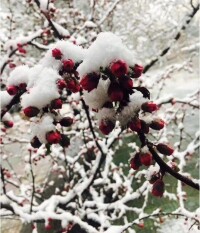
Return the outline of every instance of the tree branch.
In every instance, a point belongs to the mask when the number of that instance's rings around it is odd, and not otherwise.
[[[181,35],[181,31],[185,30],[187,25],[189,25],[189,23],[190,23],[192,19],[198,11],[199,10],[199,6],[200,4],[199,4],[195,7],[193,7],[193,9],[192,13],[188,16],[188,20],[186,20],[186,23],[182,26],[180,30],[176,35],[174,38],[175,41],[179,41],[177,40],[179,39]],[[158,56],[158,58],[153,59],[150,63],[145,66],[144,69],[143,73],[146,73],[159,59],[159,57],[162,57],[167,54],[171,47],[170,45],[169,47],[165,48]]]

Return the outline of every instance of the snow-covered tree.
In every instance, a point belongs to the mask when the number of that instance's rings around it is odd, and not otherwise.
[[[24,232],[66,232],[89,233],[155,232],[166,221],[177,218],[186,220],[184,229],[191,229],[195,232],[199,226],[200,210],[197,205],[199,188],[197,152],[200,145],[197,119],[199,104],[199,89],[189,85],[190,79],[181,75],[195,76],[197,71],[195,65],[198,55],[198,41],[192,27],[196,29],[196,18],[200,4],[194,1],[135,1],[125,0],[57,1],[41,0],[19,1],[3,1],[3,9],[8,9],[0,14],[5,23],[0,36],[2,50],[1,69],[1,158],[1,218],[20,219],[24,224]],[[180,85],[184,93],[180,96],[176,94]]]

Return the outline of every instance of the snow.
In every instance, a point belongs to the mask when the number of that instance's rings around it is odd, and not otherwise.
[[[118,116],[118,120],[120,121],[121,125],[125,125],[138,113],[140,109],[142,104],[148,100],[144,98],[141,92],[137,91],[134,91],[136,92],[131,95],[130,96],[130,101],[127,106],[125,106]]]
[[[94,72],[99,71],[100,67],[107,68],[111,62],[117,59],[120,59],[125,61],[128,65],[133,66],[135,63],[134,52],[129,50],[123,44],[121,39],[112,33],[110,32],[103,32],[99,34],[98,35],[96,39],[88,49],[84,60],[78,68],[78,71],[81,77],[91,72]]]
[[[29,89],[29,93],[25,93],[22,97],[21,104],[23,108],[25,108],[31,106],[36,107],[40,109],[44,107],[49,104],[52,100],[56,99],[60,96],[58,92],[58,88],[57,87],[56,82],[60,77],[55,70],[54,70],[50,68],[44,68],[38,75],[37,77],[38,81],[33,87]]]
[[[55,69],[58,70],[60,66],[61,65],[59,60],[55,60],[52,56],[52,49],[56,48],[61,50],[62,54],[63,54],[62,59],[71,59],[75,62],[79,62],[83,60],[84,59],[86,50],[85,50],[80,46],[74,45],[73,43],[66,41],[61,40],[51,46],[51,48],[46,54],[43,59],[42,58],[39,64],[46,67],[50,67]]]
[[[31,140],[36,135],[41,143],[45,143],[47,142],[46,137],[46,133],[50,132],[55,130],[55,125],[53,123],[53,119],[50,115],[46,115],[48,116],[45,116],[39,120],[36,120],[36,121],[32,123],[31,128]]]
[[[8,91],[0,91],[0,105],[1,109],[5,108],[10,102],[12,100],[13,96],[11,96],[6,92]]]
[[[104,80],[100,79],[97,88],[93,90],[90,92],[84,91],[83,94],[84,94],[83,97],[85,101],[90,108],[91,109],[98,109],[102,107],[105,102],[109,101],[109,98],[107,92],[110,82],[110,80]]]
[[[22,83],[26,83],[27,84],[29,80],[29,67],[25,65],[24,65],[16,67],[12,72],[11,71],[9,78],[8,76],[7,84],[8,86],[12,85],[17,86]]]

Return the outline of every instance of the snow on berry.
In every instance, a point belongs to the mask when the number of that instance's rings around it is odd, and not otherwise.
[[[53,119],[50,115],[45,115],[45,116],[40,119],[41,120],[36,119],[35,121],[31,123],[31,139],[35,137],[36,136],[42,144],[43,143],[47,143],[46,136],[47,133],[53,131],[57,130],[56,129],[55,125],[53,123],[54,120]]]
[[[20,66],[19,66],[14,69],[10,74],[10,75],[7,80],[7,86],[18,86],[23,83],[26,83],[27,84],[29,80],[29,72],[30,68],[28,66],[24,65]]]
[[[25,93],[22,97],[21,105],[24,108],[31,106],[36,107],[40,109],[46,106],[53,100],[59,98],[59,94],[56,82],[60,77],[56,72],[56,71],[50,68],[45,68],[37,75],[39,75],[37,83],[29,90],[29,93]]]
[[[127,49],[127,47],[123,45],[122,40],[111,32],[103,32],[98,35],[96,39],[87,51],[86,56],[84,59],[83,63],[78,67],[78,71],[81,77],[89,73],[99,71],[100,67],[104,68],[108,67],[110,63],[117,60],[121,60],[127,64],[127,65],[132,66],[135,64],[134,52]]]
[[[85,56],[86,50],[85,50],[80,46],[74,45],[73,43],[66,41],[59,41],[53,45],[52,46],[50,50],[48,51],[44,57],[44,58],[38,63],[44,67],[50,67],[57,70],[58,71],[62,65],[62,63],[60,60],[56,60],[52,55],[52,50],[55,49],[55,48],[60,50],[62,54],[62,61],[70,59],[75,63],[77,62],[81,62]]]

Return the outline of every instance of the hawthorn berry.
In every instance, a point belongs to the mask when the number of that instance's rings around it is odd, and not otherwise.
[[[146,166],[150,166],[152,163],[152,155],[149,153],[140,153],[140,158],[141,164],[142,164]]]
[[[60,99],[56,99],[52,101],[51,102],[51,108],[56,109],[61,109],[62,107],[62,100]]]
[[[12,121],[3,121],[4,124],[6,128],[12,128],[14,124]]]
[[[131,90],[133,86],[133,80],[130,78],[123,78],[122,80],[121,78],[120,85],[122,85],[123,88],[129,90]]]
[[[107,119],[102,119],[104,120],[101,120],[99,127],[100,131],[105,135],[107,135],[114,129],[115,125],[116,124],[112,121]]]
[[[133,77],[135,78],[139,78],[141,76],[144,69],[144,67],[140,65],[136,64],[133,68],[133,73],[134,71]]]
[[[13,85],[12,86],[8,86],[6,90],[7,90],[8,94],[13,96],[17,94],[18,90],[18,87]]]
[[[149,126],[151,126],[149,127],[155,130],[160,130],[164,128],[165,124],[165,122],[161,119],[156,119],[152,121]]]
[[[120,87],[120,85],[116,82],[112,83],[111,83],[108,89],[108,95],[113,102],[121,101],[122,100],[124,96],[123,92]]]
[[[141,129],[141,123],[140,119],[136,118],[135,118],[130,121],[132,122],[129,122],[129,127],[132,131],[139,132]]]
[[[60,80],[57,81],[57,87],[62,90],[67,87],[67,85],[65,81],[65,80],[60,79]]]
[[[46,135],[46,139],[49,144],[56,144],[60,142],[61,140],[61,134],[58,132],[51,131],[50,133],[49,131]]]
[[[73,119],[70,117],[65,117],[63,118],[59,121],[59,122],[61,126],[68,127],[72,125],[73,123]]]
[[[74,61],[70,59],[66,60],[63,60],[62,63],[62,67],[63,71],[67,72],[71,72],[73,69],[75,65]]]
[[[135,170],[138,170],[141,165],[142,165],[140,159],[140,153],[136,153],[134,157],[130,160],[130,167]]]
[[[174,151],[174,149],[170,146],[163,143],[159,143],[156,147],[159,152],[164,155],[172,155]]]
[[[80,91],[80,86],[76,80],[71,79],[67,81],[67,90],[68,88],[71,92],[75,93],[79,91]]]
[[[162,197],[165,190],[165,186],[164,182],[160,179],[158,179],[158,181],[157,179],[153,185],[152,192],[151,192],[153,196],[160,197]]]
[[[61,59],[63,54],[61,53],[63,52],[59,51],[61,50],[56,48],[52,50],[52,55],[56,60],[60,60]]]
[[[23,110],[23,111],[25,115],[25,116],[29,117],[33,117],[37,116],[40,111],[38,108],[31,106],[28,107],[24,109]]]
[[[157,104],[156,104],[152,102],[146,102],[141,105],[141,109],[145,112],[147,112],[151,113],[157,110],[158,110],[158,108]]]
[[[59,143],[61,146],[66,148],[67,147],[70,145],[70,140],[67,135],[61,134],[61,139]]]
[[[92,90],[97,88],[99,81],[100,77],[99,74],[98,74],[94,72],[92,73],[90,73],[83,77],[81,81],[80,80],[80,84],[84,90],[87,90],[88,92],[92,91]]]
[[[33,148],[38,148],[43,144],[39,141],[38,137],[35,136],[31,141],[30,143]]]
[[[125,61],[119,60],[115,61],[113,61],[110,65],[110,69],[113,75],[114,75],[119,78],[120,78],[127,74],[128,72],[128,66]]]

